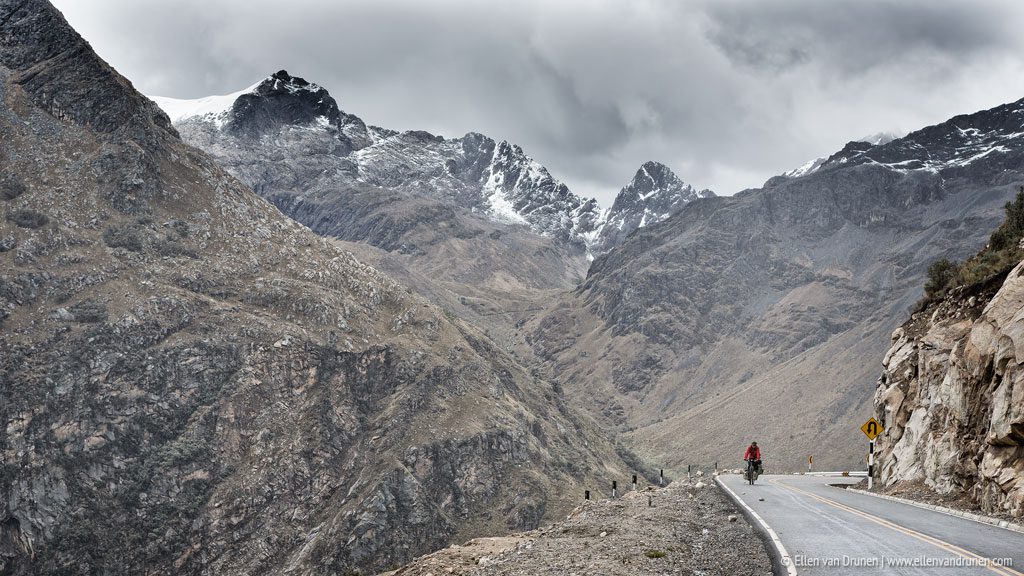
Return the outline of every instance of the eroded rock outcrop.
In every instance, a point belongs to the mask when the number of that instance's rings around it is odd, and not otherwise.
[[[1024,261],[1005,276],[992,279],[983,285],[956,289],[935,308],[914,315],[912,319],[893,333],[893,345],[884,358],[884,369],[875,394],[876,410],[886,429],[879,442],[879,478],[886,487],[902,482],[922,481],[939,494],[965,493],[985,512],[1024,517]]]

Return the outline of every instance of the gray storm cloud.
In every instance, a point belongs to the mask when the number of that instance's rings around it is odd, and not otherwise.
[[[884,130],[908,130],[1024,97],[1024,40],[1012,24],[1024,22],[1024,9],[1011,0],[918,1],[720,0],[612,2],[604,1],[486,3],[469,1],[208,0],[58,0],[54,2],[96,50],[146,94],[191,97],[234,92],[281,68],[328,87],[344,109],[372,123],[396,129],[424,129],[451,137],[474,130],[519,144],[577,192],[608,202],[643,161],[654,159],[670,165],[684,180],[728,194],[761,184],[766,178],[833,151],[852,138]]]

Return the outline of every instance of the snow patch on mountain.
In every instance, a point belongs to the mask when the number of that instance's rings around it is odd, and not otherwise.
[[[503,191],[504,179],[504,173],[493,169],[492,165],[487,179],[482,188],[486,204],[485,214],[497,221],[525,225],[529,224],[525,217],[518,212]]]
[[[157,104],[170,118],[173,124],[192,119],[198,119],[214,123],[218,128],[222,127],[233,104],[241,95],[252,94],[263,81],[261,81],[245,89],[226,95],[217,95],[193,99],[182,99],[158,96],[148,96],[148,98]]]

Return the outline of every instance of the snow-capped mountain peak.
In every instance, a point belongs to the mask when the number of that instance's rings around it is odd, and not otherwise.
[[[341,128],[348,116],[340,111],[336,102],[323,87],[290,74],[282,69],[247,88],[230,94],[205,97],[196,99],[181,99],[157,96],[149,97],[164,110],[175,124],[190,122],[208,123],[219,129],[225,129],[237,134],[258,135],[277,125],[304,125]]]
[[[782,174],[787,177],[797,177],[841,166],[858,165],[871,165],[902,173],[919,171],[947,175],[963,175],[981,164],[998,166],[1002,169],[1016,168],[1024,151],[1024,100],[969,114],[957,116],[943,123],[921,129],[901,137],[890,133],[849,142],[842,150],[826,158],[819,158],[798,169]]]
[[[396,131],[367,126],[359,117],[343,112],[325,88],[282,70],[237,93],[191,100],[153,98],[169,115],[184,138],[218,157],[230,171],[264,195],[275,198],[286,213],[291,213],[282,195],[302,199],[308,192],[347,194],[370,188],[395,192],[402,197],[425,196],[474,212],[497,222],[525,226],[534,231],[580,247],[594,254],[609,250],[635,229],[665,219],[693,199],[713,194],[686,185],[664,165],[653,161],[643,164],[610,209],[602,210],[596,200],[578,196],[517,145],[472,132],[454,140],[420,131]],[[352,214],[325,216],[348,221]],[[252,158],[261,158],[261,169],[256,169]]]
[[[659,162],[647,161],[639,168],[630,183],[619,192],[612,206],[604,216],[600,233],[595,243],[595,251],[603,252],[617,245],[636,229],[665,220],[682,209],[684,205],[696,199],[715,196],[710,190],[698,190],[678,178],[671,169]]]

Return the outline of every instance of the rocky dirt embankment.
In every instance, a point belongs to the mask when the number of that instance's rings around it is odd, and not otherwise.
[[[1024,359],[1024,263],[1020,263],[1003,279],[956,290],[934,308],[919,314],[893,333],[893,346],[884,358],[884,368],[875,397],[877,414],[887,428],[879,443],[879,476],[884,487],[924,485],[941,496],[960,496],[986,513],[1019,518],[1024,517],[1024,370],[1020,367]]]
[[[592,500],[577,507],[565,520],[537,530],[499,538],[481,538],[425,556],[404,567],[379,576],[437,576],[588,575],[736,574],[771,575],[771,564],[761,540],[728,499],[709,479],[679,480],[666,487],[630,492],[621,498]]]

